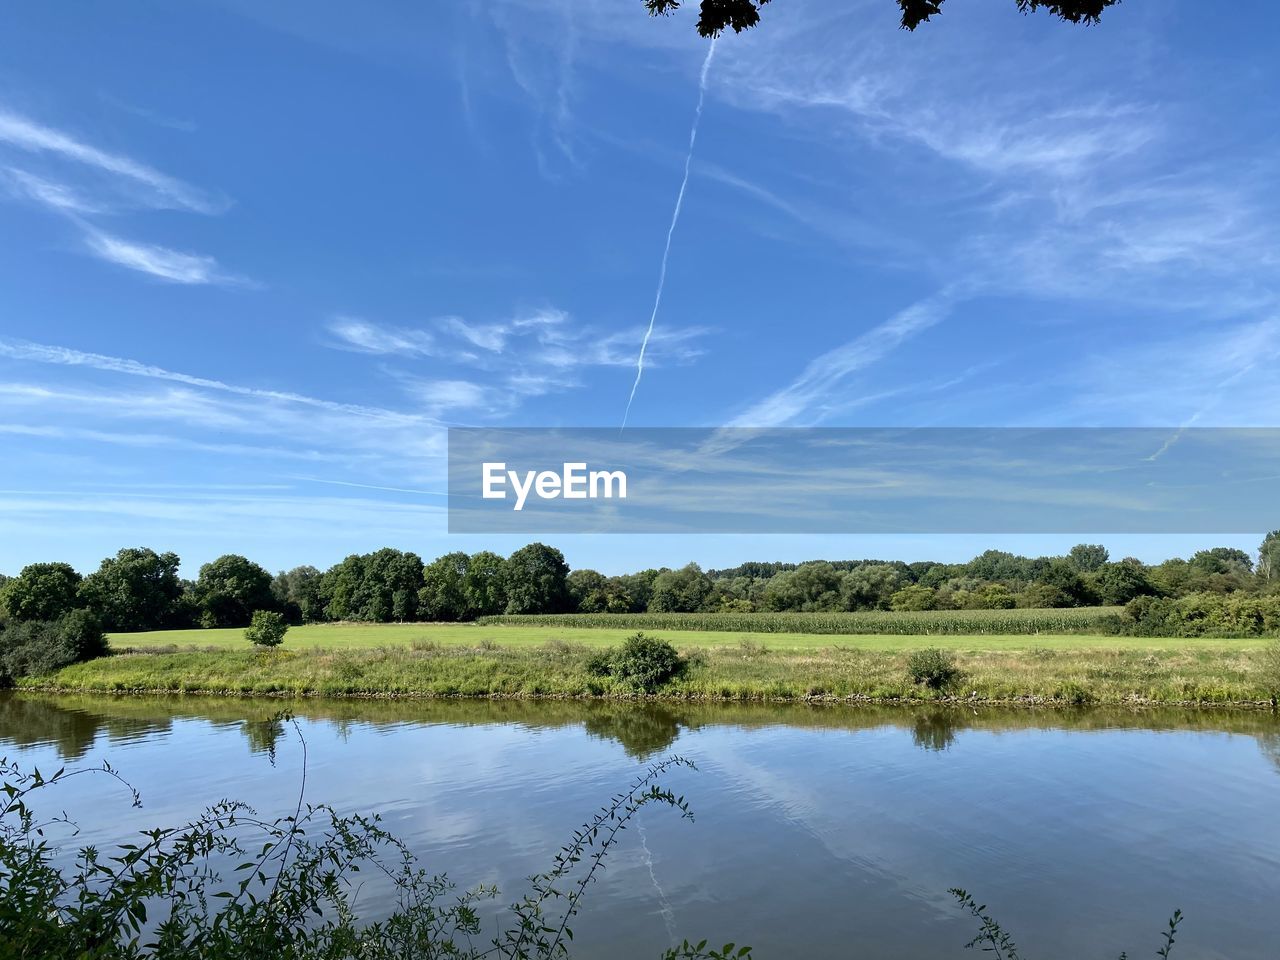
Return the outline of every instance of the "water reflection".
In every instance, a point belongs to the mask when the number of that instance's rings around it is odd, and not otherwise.
[[[197,719],[240,728],[251,753],[272,756],[287,728],[278,718],[283,711],[331,726],[342,740],[354,724],[388,728],[403,724],[514,725],[539,730],[580,727],[590,737],[619,744],[628,756],[644,761],[669,751],[685,733],[724,725],[751,729],[776,726],[854,731],[888,727],[909,730],[913,744],[927,752],[946,752],[964,731],[1071,730],[1172,730],[1235,733],[1254,737],[1264,755],[1280,770],[1280,719],[1270,712],[1184,708],[1135,709],[1113,708],[977,708],[968,705],[902,706],[856,705],[626,703],[601,701],[439,700],[295,700],[195,697],[63,696],[0,692],[0,743],[23,747],[53,745],[62,760],[73,761],[86,756],[100,736],[111,744],[164,735],[177,719]]]

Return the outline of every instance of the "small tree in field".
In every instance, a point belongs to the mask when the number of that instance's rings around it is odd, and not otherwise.
[[[283,615],[275,611],[258,610],[253,613],[250,626],[245,630],[245,638],[257,647],[274,647],[281,644],[288,629],[288,626]]]

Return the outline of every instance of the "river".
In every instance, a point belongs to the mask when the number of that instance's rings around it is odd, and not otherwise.
[[[679,752],[699,768],[671,772],[664,781],[690,801],[695,821],[649,807],[610,858],[575,925],[574,957],[657,958],[675,937],[750,943],[758,958],[857,957],[920,960],[962,956],[975,928],[946,891],[966,887],[1012,932],[1026,957],[1053,960],[1153,955],[1172,909],[1186,913],[1174,958],[1276,959],[1280,937],[1280,721],[1270,714],[1242,712],[878,708],[839,706],[640,706],[608,703],[308,701],[292,704],[306,748],[307,798],[350,812],[377,813],[430,867],[462,885],[499,884],[504,905],[527,890],[524,878],[545,868],[572,831],[651,760]],[[223,796],[246,801],[265,813],[288,814],[296,801],[304,759],[296,730],[270,719],[284,704],[259,700],[51,697],[0,693],[0,754],[43,770],[111,762],[143,795],[140,810],[107,778],[79,776],[42,802],[76,819],[81,833],[66,845],[125,843],[138,828],[183,822]],[[376,915],[381,892],[373,882],[360,894],[363,907]]]

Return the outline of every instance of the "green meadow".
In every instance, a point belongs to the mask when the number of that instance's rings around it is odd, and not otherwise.
[[[1272,642],[1264,639],[1181,639],[1118,637],[1084,634],[833,634],[701,629],[650,631],[675,646],[685,661],[682,671],[650,696],[672,700],[782,701],[827,700],[872,701],[958,700],[993,703],[1262,705],[1268,703],[1275,687]],[[318,624],[291,628],[280,649],[254,649],[238,628],[112,634],[113,655],[68,666],[48,676],[21,678],[20,688],[101,693],[169,693],[344,697],[633,698],[636,691],[592,672],[591,660],[600,650],[620,645],[636,628],[512,622],[471,624]],[[960,678],[943,691],[913,683],[907,669],[911,652],[932,646],[952,653]]]
[[[1143,650],[1167,648],[1240,650],[1265,646],[1266,639],[1152,638],[1066,633],[942,633],[938,634],[795,632],[777,632],[772,629],[652,629],[621,614],[622,626],[613,627],[569,625],[561,622],[521,624],[515,617],[492,623],[438,624],[411,623],[395,624],[358,623],[314,624],[291,627],[284,641],[284,649],[367,650],[430,644],[461,647],[499,646],[525,649],[561,640],[598,648],[619,642],[640,628],[669,640],[678,647],[733,647],[746,643],[760,643],[773,650],[817,650],[834,646],[876,651],[894,651],[933,647],[962,651],[1005,651],[1034,648],[1061,650]],[[243,650],[250,648],[242,628],[176,630],[110,634],[109,642],[116,651],[184,648]]]

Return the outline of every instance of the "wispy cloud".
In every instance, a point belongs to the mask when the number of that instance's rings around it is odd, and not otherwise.
[[[68,185],[51,181],[15,167],[6,167],[0,172],[8,183],[11,193],[24,196],[52,209],[74,214],[109,213],[110,207],[97,201],[89,199]]]
[[[67,133],[39,123],[0,107],[0,141],[29,153],[50,154],[85,165],[99,171],[131,182],[143,190],[150,205],[210,214],[220,212],[226,204],[214,200],[201,191],[146,164],[124,155],[105,151],[82,141]]]
[[[434,338],[426,331],[378,325],[358,318],[341,316],[334,319],[328,326],[328,331],[335,339],[335,345],[343,349],[375,355],[397,355],[409,357],[431,356],[435,349]]]
[[[186,253],[155,245],[137,243],[94,229],[87,229],[85,239],[89,250],[100,259],[170,282],[182,284],[223,284],[244,282],[237,278],[222,272],[215,258],[204,255]]]
[[[136,208],[171,209],[204,214],[220,213],[227,204],[132,157],[99,149],[63,131],[46,126],[0,107],[0,145],[42,158],[53,158],[52,169],[38,173],[9,163],[0,167],[0,182],[12,196],[34,202],[72,223],[81,233],[86,251],[99,259],[169,282],[189,285],[218,284],[250,285],[245,279],[222,270],[213,256],[176,250],[164,246],[125,239],[92,223],[91,219],[110,214],[117,215]],[[67,182],[74,170],[76,183]]]
[[[847,403],[841,391],[847,380],[885,357],[905,342],[940,323],[951,310],[956,296],[950,292],[943,292],[913,304],[852,340],[814,359],[792,383],[757,402],[730,422],[729,427],[769,427],[817,422],[827,406],[841,406]]]
[[[643,328],[607,333],[575,321],[568,313],[550,306],[521,312],[500,321],[477,322],[454,316],[439,318],[420,328],[378,324],[362,319],[341,316],[326,325],[331,347],[386,358],[386,370],[432,417],[453,410],[490,420],[514,413],[525,400],[582,388],[581,375],[594,368],[635,366],[635,353],[645,333]],[[688,364],[703,354],[699,342],[710,331],[702,326],[674,330],[656,327],[649,341],[649,357],[652,364]],[[433,376],[424,376],[416,363],[431,360]],[[393,367],[391,361],[412,362],[413,366]]]
[[[246,397],[297,405],[346,414],[373,421],[380,421],[408,426],[421,426],[432,422],[420,415],[381,408],[343,403],[292,392],[251,387],[174,371],[133,360],[15,339],[0,338],[0,356],[15,360],[62,366],[85,367],[106,372],[150,379],[180,383],[204,389]]]

